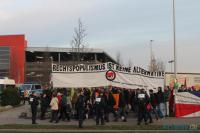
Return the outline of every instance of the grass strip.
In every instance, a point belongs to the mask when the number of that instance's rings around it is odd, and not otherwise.
[[[139,125],[141,126],[135,125],[132,126],[128,125],[112,125],[96,126],[83,126],[85,127],[80,129],[77,125],[31,125],[15,124],[7,124],[5,125],[0,125],[0,129],[56,129],[73,130],[163,130],[162,126],[158,125]]]

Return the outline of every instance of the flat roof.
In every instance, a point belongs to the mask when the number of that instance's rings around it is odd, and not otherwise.
[[[33,52],[46,52],[44,51],[53,52],[77,52],[75,51],[71,48],[57,47],[28,47],[27,46],[26,51]],[[105,52],[101,49],[91,48],[84,48],[84,50],[80,52],[83,53],[103,53]]]
[[[176,74],[187,74],[196,75],[200,75],[200,73],[193,72],[195,73],[187,72],[179,72]],[[175,74],[172,72],[165,72],[165,74]]]
[[[59,47],[28,47],[27,46],[26,51],[33,52],[46,52],[44,51],[53,52],[64,52],[68,53],[77,52],[75,51],[71,48]],[[100,53],[104,54],[112,60],[113,60],[114,63],[118,63],[114,60],[116,59],[114,59],[102,49],[94,48],[84,48],[84,51],[81,51],[81,53]]]

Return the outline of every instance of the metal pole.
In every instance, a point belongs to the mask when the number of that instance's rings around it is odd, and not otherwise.
[[[171,73],[173,73],[173,64],[171,62]]]
[[[94,56],[95,60],[95,63],[97,63],[97,54],[95,52]]]
[[[174,43],[173,41],[174,45],[174,76],[176,80],[177,78],[177,59],[176,44],[176,24],[175,9],[175,0],[173,0],[173,37]]]
[[[60,53],[58,53],[58,61],[60,64]]]
[[[153,63],[152,65],[153,61],[153,52],[152,48],[153,40],[150,40],[150,71],[153,71]]]

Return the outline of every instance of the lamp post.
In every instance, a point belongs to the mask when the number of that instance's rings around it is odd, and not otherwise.
[[[153,49],[152,51],[153,40],[150,40],[150,71],[153,71]]]
[[[174,51],[174,78],[177,79],[177,58],[176,43],[176,23],[175,8],[175,0],[173,0],[173,37]]]

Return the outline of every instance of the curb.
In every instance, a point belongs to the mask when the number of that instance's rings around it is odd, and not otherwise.
[[[174,133],[172,132],[180,133],[178,132],[183,133],[199,133],[200,131],[198,130],[83,130],[85,129],[81,130],[62,130],[58,129],[60,130],[50,129],[27,129],[23,130],[19,129],[0,129],[0,133],[103,133],[101,132],[108,133],[161,133],[159,132],[164,133],[170,133],[168,132]]]

